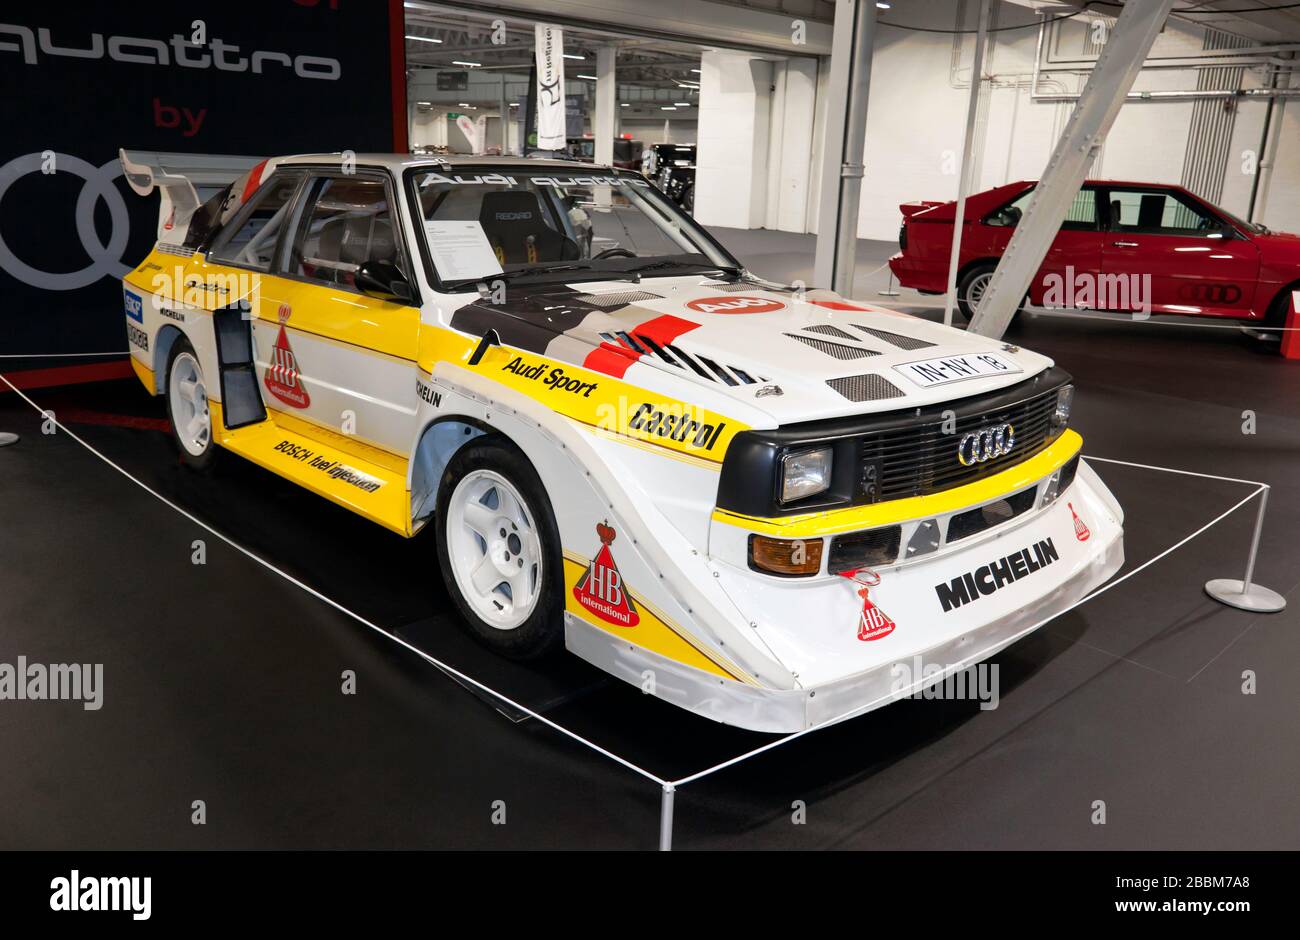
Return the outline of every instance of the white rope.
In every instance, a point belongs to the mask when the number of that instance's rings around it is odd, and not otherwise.
[[[446,664],[335,601],[272,564],[209,525],[174,503],[128,472],[63,425],[54,418],[55,425],[92,454],[136,485],[196,525],[202,528],[255,562],[314,597],[372,630],[416,654],[447,674],[467,683],[628,769],[662,786],[668,782],[607,750]],[[48,414],[11,382],[4,374],[0,374],[0,380],[39,413]]]
[[[0,359],[28,359],[51,358],[74,358],[129,356],[128,350],[117,351],[74,353],[36,353],[0,354]]]

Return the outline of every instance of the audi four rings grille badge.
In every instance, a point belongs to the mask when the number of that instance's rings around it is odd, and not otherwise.
[[[1010,453],[1015,443],[1015,429],[1010,423],[1002,423],[973,432],[968,433],[961,438],[957,451],[958,460],[964,466],[972,466]]]

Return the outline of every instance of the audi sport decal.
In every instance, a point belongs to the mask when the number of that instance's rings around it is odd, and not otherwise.
[[[935,589],[944,613],[989,595],[1059,560],[1058,551],[1050,537],[1021,550],[981,566],[973,571],[962,574],[945,584],[937,584]]]
[[[786,308],[785,302],[763,298],[732,295],[728,296],[703,298],[687,302],[686,306],[692,310],[703,313],[716,314],[753,314],[777,311]]]
[[[1089,529],[1075,511],[1072,503],[1067,503],[1073,518],[1073,523],[1076,537],[1079,542],[1087,541],[1091,534]]]
[[[610,548],[616,537],[616,530],[605,521],[596,526],[596,531],[601,544],[597,554],[571,592],[579,604],[603,621],[622,627],[634,627],[640,622],[640,616],[625,588]]]
[[[863,603],[858,620],[857,639],[866,642],[882,639],[896,630],[896,623],[883,611],[872,602],[869,596],[869,588],[880,584],[880,575],[871,569],[859,569],[855,571],[841,572],[842,576],[857,584],[856,592]]]
[[[279,332],[272,351],[272,360],[266,371],[264,383],[273,396],[283,403],[298,409],[304,409],[310,406],[310,395],[302,384],[296,357],[289,343],[286,326],[291,314],[291,307],[287,304],[281,304],[278,311]]]
[[[598,386],[597,382],[584,381],[565,374],[561,367],[542,362],[532,365],[525,364],[521,357],[516,357],[503,367],[503,370],[527,379],[538,381],[548,389],[566,392],[588,398]]]

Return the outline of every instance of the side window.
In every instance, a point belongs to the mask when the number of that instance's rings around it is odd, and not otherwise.
[[[380,179],[350,176],[316,178],[310,185],[304,220],[297,233],[286,269],[287,273],[349,290],[355,290],[355,273],[362,264],[371,261],[388,261],[406,271],[384,182]]]
[[[1095,189],[1081,189],[1074,198],[1060,227],[1065,230],[1095,230],[1097,221]],[[1003,207],[986,218],[986,225],[1014,227],[1018,224],[1035,191],[1031,188]]]
[[[216,239],[209,258],[216,262],[229,263],[265,272],[270,271],[279,237],[285,226],[292,207],[292,200],[304,174],[291,172],[276,172],[255,193],[248,205],[241,209]]]
[[[1109,193],[1110,227],[1112,231],[1188,236],[1207,235],[1218,231],[1222,226],[1215,218],[1171,192],[1111,189]]]

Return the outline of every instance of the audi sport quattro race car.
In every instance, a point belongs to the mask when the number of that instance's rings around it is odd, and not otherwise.
[[[1122,509],[1080,454],[1081,437],[1068,427],[1073,387],[1047,357],[818,290],[804,291],[758,279],[640,174],[560,161],[335,154],[263,160],[202,203],[178,156],[122,153],[128,180],[139,193],[160,192],[159,239],[152,253],[124,279],[125,318],[134,370],[150,393],[163,396],[183,461],[204,470],[220,449],[232,451],[405,537],[433,526],[437,568],[470,631],[507,657],[533,658],[561,646],[644,691],[718,721],[766,732],[790,732],[885,704],[992,655],[1100,586],[1122,563]]]

